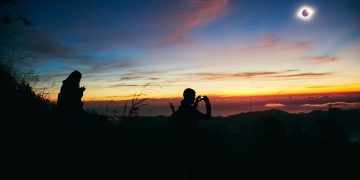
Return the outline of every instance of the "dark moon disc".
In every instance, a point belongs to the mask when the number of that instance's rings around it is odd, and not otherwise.
[[[302,14],[305,18],[306,17],[310,14],[309,13],[305,8],[302,12]]]

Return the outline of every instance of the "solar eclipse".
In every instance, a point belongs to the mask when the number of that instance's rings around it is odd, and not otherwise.
[[[311,7],[307,6],[303,6],[299,8],[296,13],[296,17],[300,19],[301,20],[308,21],[312,19],[315,14],[315,9]]]

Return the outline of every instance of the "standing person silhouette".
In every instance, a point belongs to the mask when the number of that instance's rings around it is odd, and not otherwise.
[[[59,94],[58,95],[57,106],[58,104],[59,109],[67,113],[78,113],[82,111],[83,101],[82,103],[81,99],[83,96],[83,92],[85,91],[85,87],[80,87],[80,82],[82,75],[79,71],[75,70],[64,80]]]
[[[201,119],[207,120],[211,118],[211,107],[210,102],[207,96],[198,96],[196,99],[196,92],[192,89],[188,88],[183,91],[183,99],[177,111],[172,114],[169,120],[171,131],[173,136],[173,140],[175,147],[176,155],[181,160],[185,160],[186,176],[190,179],[194,177],[195,169],[195,162],[197,158],[198,134],[198,120]],[[203,100],[206,105],[206,114],[203,113],[197,110],[198,103]]]

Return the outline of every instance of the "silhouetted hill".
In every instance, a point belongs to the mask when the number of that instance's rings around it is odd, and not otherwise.
[[[307,113],[303,113],[293,114],[279,110],[273,109],[272,110],[249,112],[242,113],[222,118],[222,119],[230,121],[236,123],[241,123],[236,121],[260,121],[269,118],[274,118],[282,120],[285,122],[287,121],[289,122],[297,120],[305,120],[307,121],[312,120],[316,120],[326,118],[329,116],[329,111],[315,110],[311,112]],[[359,123],[360,121],[356,119],[360,118],[360,109],[356,109],[344,110],[336,108],[334,108],[330,110],[331,114],[334,118],[338,118],[342,120],[340,121],[339,119],[339,123],[343,123],[355,125]]]
[[[279,110],[275,109],[269,109],[271,110],[261,111],[247,112],[234,115],[228,116],[225,118],[229,118],[233,119],[238,118],[240,119],[245,118],[253,118],[260,119],[268,116],[285,117],[291,116],[291,114],[284,111]]]
[[[251,131],[254,126],[260,125],[266,120],[270,118],[277,119],[283,123],[287,125],[294,126],[315,126],[319,120],[326,119],[330,117],[336,120],[339,125],[344,126],[351,129],[360,129],[360,109],[353,109],[345,110],[334,108],[329,111],[315,110],[309,113],[302,113],[294,114],[279,110],[274,109],[263,111],[245,112],[238,114],[225,117],[215,117],[210,121],[200,121],[200,126],[207,129],[220,129],[224,130],[224,126],[226,126],[227,130],[242,131]],[[141,117],[137,118],[134,122],[140,126],[149,127],[166,127],[167,123],[168,117],[164,116],[157,116],[153,117]]]

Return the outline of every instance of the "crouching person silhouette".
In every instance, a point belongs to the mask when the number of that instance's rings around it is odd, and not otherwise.
[[[187,179],[191,179],[194,178],[195,168],[197,156],[198,146],[198,120],[201,119],[207,120],[211,118],[211,107],[210,102],[207,96],[198,96],[196,99],[196,92],[192,89],[188,88],[183,91],[183,99],[177,111],[174,112],[170,117],[169,122],[170,130],[172,134],[174,149],[175,154],[174,155],[179,162],[174,163],[179,163],[178,166],[183,166],[179,164],[184,164],[185,168],[183,172]],[[206,114],[203,113],[197,110],[197,106],[200,101],[204,101],[206,106]],[[183,161],[182,163],[179,161]],[[179,168],[182,169],[182,167]]]
[[[75,114],[79,113],[83,111],[82,107],[83,105],[83,101],[82,103],[81,99],[83,96],[83,92],[85,91],[85,87],[80,87],[80,82],[82,75],[79,71],[75,70],[64,80],[60,92],[58,96],[57,104],[60,111],[67,113]]]

